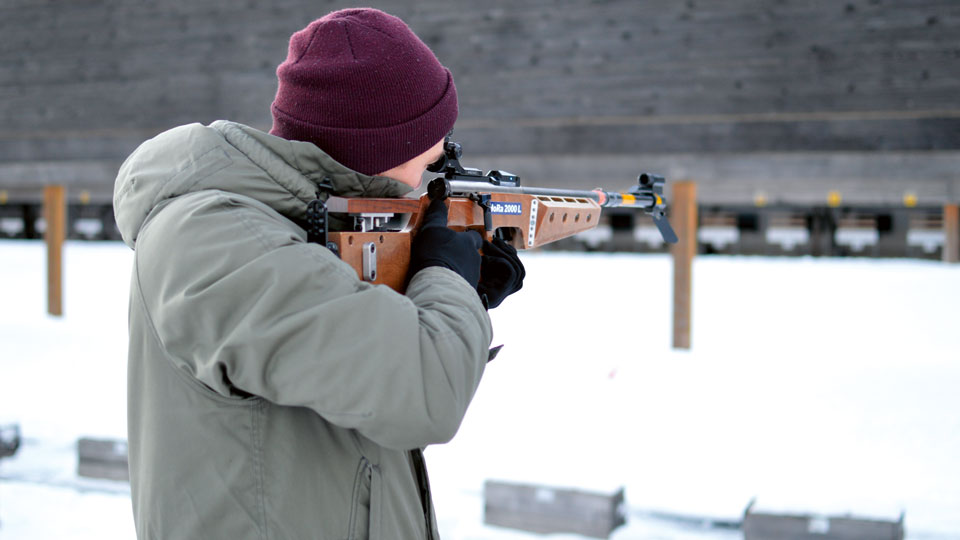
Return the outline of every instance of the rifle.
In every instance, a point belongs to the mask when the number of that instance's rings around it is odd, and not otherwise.
[[[444,141],[444,155],[429,167],[428,171],[443,174],[428,184],[427,192],[417,199],[405,198],[345,198],[331,195],[324,204],[319,198],[309,204],[307,215],[309,241],[325,245],[354,268],[361,279],[377,284],[384,284],[399,292],[405,291],[413,235],[417,233],[429,203],[436,198],[444,199],[448,206],[448,227],[458,231],[476,230],[488,241],[498,236],[518,249],[532,249],[598,226],[601,208],[632,207],[642,209],[651,216],[666,243],[677,243],[677,237],[665,216],[666,203],[663,197],[664,177],[646,173],[638,175],[638,184],[625,192],[521,187],[519,176],[495,169],[484,174],[480,169],[466,168],[461,165],[462,146],[448,138]],[[352,218],[353,231],[327,231],[328,213],[342,214]]]

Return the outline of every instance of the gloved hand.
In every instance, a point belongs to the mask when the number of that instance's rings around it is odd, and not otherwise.
[[[521,289],[525,275],[525,270],[518,256],[515,248],[507,243],[499,237],[495,237],[493,242],[484,241],[480,276],[481,280],[477,288],[480,295],[488,309],[496,308],[507,296]]]
[[[475,231],[457,232],[447,228],[448,208],[440,198],[433,200],[428,207],[422,224],[412,243],[410,266],[408,272],[409,278],[424,268],[432,266],[446,267],[461,275],[472,287],[476,288],[480,279],[481,265],[481,257],[479,250],[483,243],[481,235]]]

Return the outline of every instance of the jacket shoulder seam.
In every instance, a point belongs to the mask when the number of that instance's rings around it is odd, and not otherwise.
[[[250,232],[253,237],[255,237],[259,244],[263,249],[266,254],[273,250],[269,244],[260,232],[259,228],[255,226],[245,214],[244,212],[239,212],[238,217],[243,224]],[[215,192],[218,204],[227,210],[230,205],[230,201],[225,192],[219,190]],[[250,206],[245,204],[245,206],[251,207]]]

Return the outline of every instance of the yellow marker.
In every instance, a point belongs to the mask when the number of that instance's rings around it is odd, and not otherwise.
[[[6,190],[0,190],[0,205],[3,205],[7,203],[8,198],[8,194]]]
[[[80,192],[79,197],[81,204],[86,205],[90,203],[90,198],[91,200],[90,193],[86,190],[84,190]]]
[[[623,193],[622,196],[623,204],[628,205],[632,205],[636,203],[636,198],[635,196],[631,194]]]
[[[754,195],[754,202],[755,206],[760,207],[765,207],[767,204],[767,198],[765,194],[761,192]]]
[[[658,195],[655,194],[656,204],[658,206],[663,204],[663,202],[662,198]]]
[[[833,191],[828,192],[827,198],[827,202],[828,206],[833,207],[838,207],[842,202],[842,197],[839,191],[831,190]]]
[[[903,202],[906,207],[911,208],[916,207],[918,202],[918,198],[916,194],[911,192],[904,193]]]

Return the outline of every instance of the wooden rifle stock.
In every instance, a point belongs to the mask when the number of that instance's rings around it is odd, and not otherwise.
[[[666,204],[662,197],[665,180],[661,176],[642,174],[638,177],[639,184],[626,193],[615,192],[521,187],[519,176],[496,170],[484,174],[480,169],[464,168],[459,162],[463,148],[448,137],[444,142],[444,154],[427,169],[444,175],[430,182],[427,193],[416,199],[389,199],[328,197],[326,211],[348,215],[354,219],[355,230],[326,232],[327,245],[339,253],[340,257],[354,268],[362,280],[387,286],[404,293],[410,263],[412,239],[419,229],[428,206],[433,198],[445,198],[448,208],[448,227],[457,231],[477,230],[487,241],[499,236],[519,250],[535,248],[596,227],[599,222],[601,207],[628,206],[642,208],[650,215],[667,243],[676,243],[677,239],[665,216]],[[408,217],[407,223],[398,226],[392,222],[398,215]]]
[[[448,207],[448,227],[456,231],[475,230],[489,241],[498,235],[519,250],[536,248],[596,227],[600,222],[601,206],[637,206],[651,209],[666,206],[659,195],[546,189],[493,186],[485,182],[449,182],[453,194],[445,199]],[[418,199],[328,198],[327,205],[329,212],[351,215],[357,225],[355,231],[335,231],[328,233],[329,242],[335,244],[341,258],[355,269],[360,278],[375,284],[384,284],[401,293],[405,290],[413,236],[417,233],[431,199],[425,194]],[[399,215],[408,217],[407,223],[391,231],[382,223]]]

